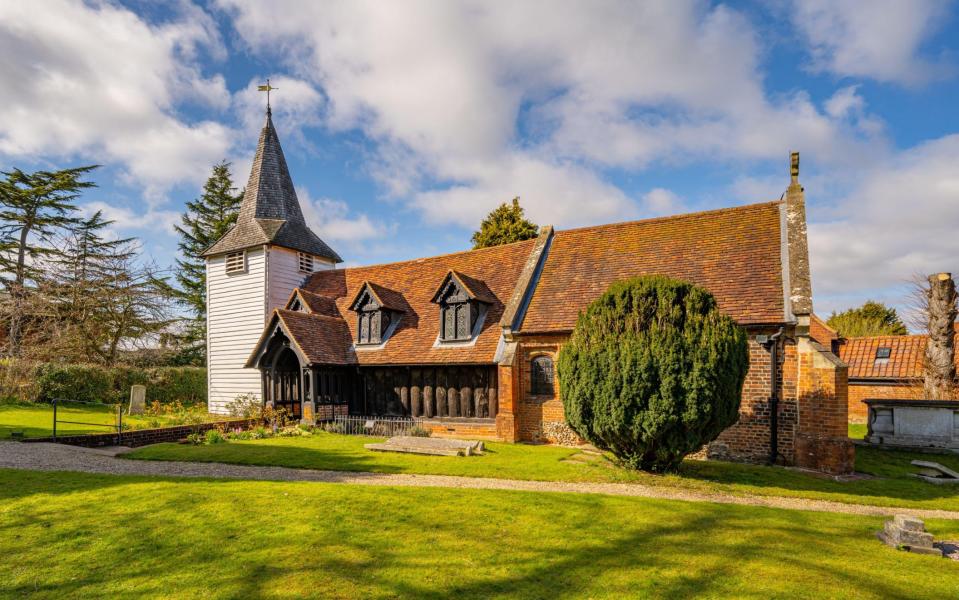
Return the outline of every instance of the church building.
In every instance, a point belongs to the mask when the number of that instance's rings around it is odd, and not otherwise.
[[[565,230],[544,226],[536,239],[494,247],[373,266],[336,268],[343,259],[307,227],[268,109],[236,226],[207,251],[209,408],[224,414],[238,395],[249,394],[300,416],[308,403],[318,420],[344,415],[415,417],[433,434],[516,442],[576,443],[577,437],[566,424],[555,373],[558,352],[573,330],[578,314],[617,280],[645,274],[662,274],[695,283],[714,293],[720,308],[747,330],[751,366],[744,387],[739,421],[703,451],[709,456],[748,461],[772,461],[840,474],[852,470],[852,449],[847,437],[847,366],[809,335],[813,307],[808,259],[804,191],[798,180],[798,153],[792,156],[791,179],[781,200],[682,215]]]

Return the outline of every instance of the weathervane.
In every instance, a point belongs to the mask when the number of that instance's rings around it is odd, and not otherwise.
[[[272,86],[271,87],[269,77],[265,85],[258,85],[258,91],[263,91],[267,92],[267,111],[269,112],[271,111],[270,102],[270,91],[278,89],[278,88]]]

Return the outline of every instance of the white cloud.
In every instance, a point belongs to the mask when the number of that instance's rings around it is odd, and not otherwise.
[[[643,205],[647,212],[652,216],[659,216],[680,213],[684,207],[684,204],[681,198],[671,191],[663,188],[654,188],[643,196]]]
[[[945,74],[947,70],[943,65],[921,56],[921,45],[943,21],[951,0],[872,0],[866,4],[859,0],[796,0],[790,12],[794,23],[807,42],[813,59],[812,68],[818,71],[826,71],[842,76],[867,77],[882,81],[911,85],[923,83]]]
[[[177,103],[194,102],[219,110],[227,107],[231,101],[222,76],[205,77],[195,64],[202,53],[221,58],[224,52],[213,20],[201,10],[187,3],[178,4],[176,19],[154,26],[124,8],[105,2],[88,3],[51,0],[44,2],[0,2],[0,80],[0,154],[13,158],[55,157],[123,164],[127,177],[147,188],[148,199],[158,199],[167,186],[180,181],[201,181],[213,163],[227,155],[233,134],[228,128],[214,121],[184,122],[177,114]]]
[[[395,231],[395,226],[389,226],[383,223],[371,220],[366,214],[351,215],[349,205],[345,202],[329,198],[312,199],[305,188],[297,187],[297,194],[308,225],[325,241],[335,246],[334,242],[356,244],[385,237]]]
[[[283,132],[284,138],[295,138],[298,144],[304,144],[303,128],[321,126],[325,102],[323,96],[313,85],[303,80],[281,75],[272,75],[270,79],[271,85],[277,89],[272,98],[272,118],[277,128]],[[233,96],[234,110],[241,122],[243,131],[257,131],[263,125],[266,101],[265,93],[257,90],[257,86],[265,82],[265,78],[254,78]]]
[[[816,296],[825,298],[827,307],[836,298],[845,298],[855,289],[861,302],[863,295],[892,296],[903,293],[900,288],[915,275],[944,271],[959,273],[959,237],[954,229],[959,220],[959,172],[956,168],[956,158],[959,154],[959,134],[953,134],[918,146],[899,154],[863,173],[858,185],[838,201],[835,219],[818,223],[814,212],[810,216],[810,248]],[[807,197],[811,189],[807,184]]]
[[[100,201],[95,201],[79,205],[81,215],[90,216],[99,210],[102,214],[104,220],[113,222],[107,229],[114,237],[129,236],[131,231],[148,231],[171,236],[175,234],[174,226],[180,223],[181,214],[175,211],[161,210],[149,206],[145,212],[137,212],[130,208],[115,205]]]
[[[790,148],[802,148],[813,160],[849,167],[883,156],[889,145],[865,111],[833,101],[831,114],[801,91],[774,97],[765,92],[759,66],[762,49],[748,19],[730,8],[697,2],[641,3],[481,2],[332,2],[318,5],[287,0],[267,5],[247,0],[220,0],[253,53],[279,59],[298,76],[321,88],[328,99],[324,122],[333,129],[361,129],[376,146],[369,170],[391,193],[408,199],[432,221],[474,225],[477,216],[518,193],[536,220],[568,225],[628,218],[638,212],[637,202],[604,181],[606,168],[640,170],[654,161],[762,159],[784,156]],[[847,102],[859,97],[850,89]]]

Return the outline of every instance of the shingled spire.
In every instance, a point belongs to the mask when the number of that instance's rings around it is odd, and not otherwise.
[[[268,106],[264,126],[261,132],[249,179],[246,187],[237,222],[233,228],[205,252],[204,257],[266,244],[276,245],[331,259],[335,262],[343,261],[331,248],[309,229],[305,221],[275,128],[272,121],[271,111]]]

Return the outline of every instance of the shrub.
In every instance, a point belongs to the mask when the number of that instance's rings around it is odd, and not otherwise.
[[[581,314],[570,341],[561,349],[558,365],[560,392],[568,423],[580,436],[615,455],[629,467],[652,471],[674,470],[686,454],[700,449],[737,420],[743,384],[748,367],[748,347],[745,333],[732,319],[719,313],[714,297],[702,287],[660,276],[650,276],[616,282]]]
[[[414,425],[409,431],[409,435],[415,437],[431,437],[431,431],[419,425]]]
[[[113,391],[113,379],[109,370],[103,368],[82,365],[43,363],[36,367],[34,374],[37,383],[40,401],[50,402],[53,398],[86,402],[116,403]]]
[[[229,410],[231,416],[237,418],[251,419],[255,418],[258,419],[263,417],[264,405],[254,394],[247,393],[237,395],[234,400],[230,405]]]
[[[210,429],[205,432],[204,438],[204,442],[209,445],[218,444],[228,442],[222,431],[218,429]]]
[[[323,423],[321,427],[323,431],[329,433],[342,434],[346,432],[346,427],[342,422],[332,421]]]
[[[87,402],[128,403],[131,386],[137,384],[145,385],[147,402],[165,404],[177,402],[186,405],[193,405],[205,402],[207,390],[205,369],[190,367],[171,367],[148,369],[128,367],[107,367],[91,365],[40,363],[33,370],[32,377],[36,383],[36,398],[48,402],[54,398]]]

